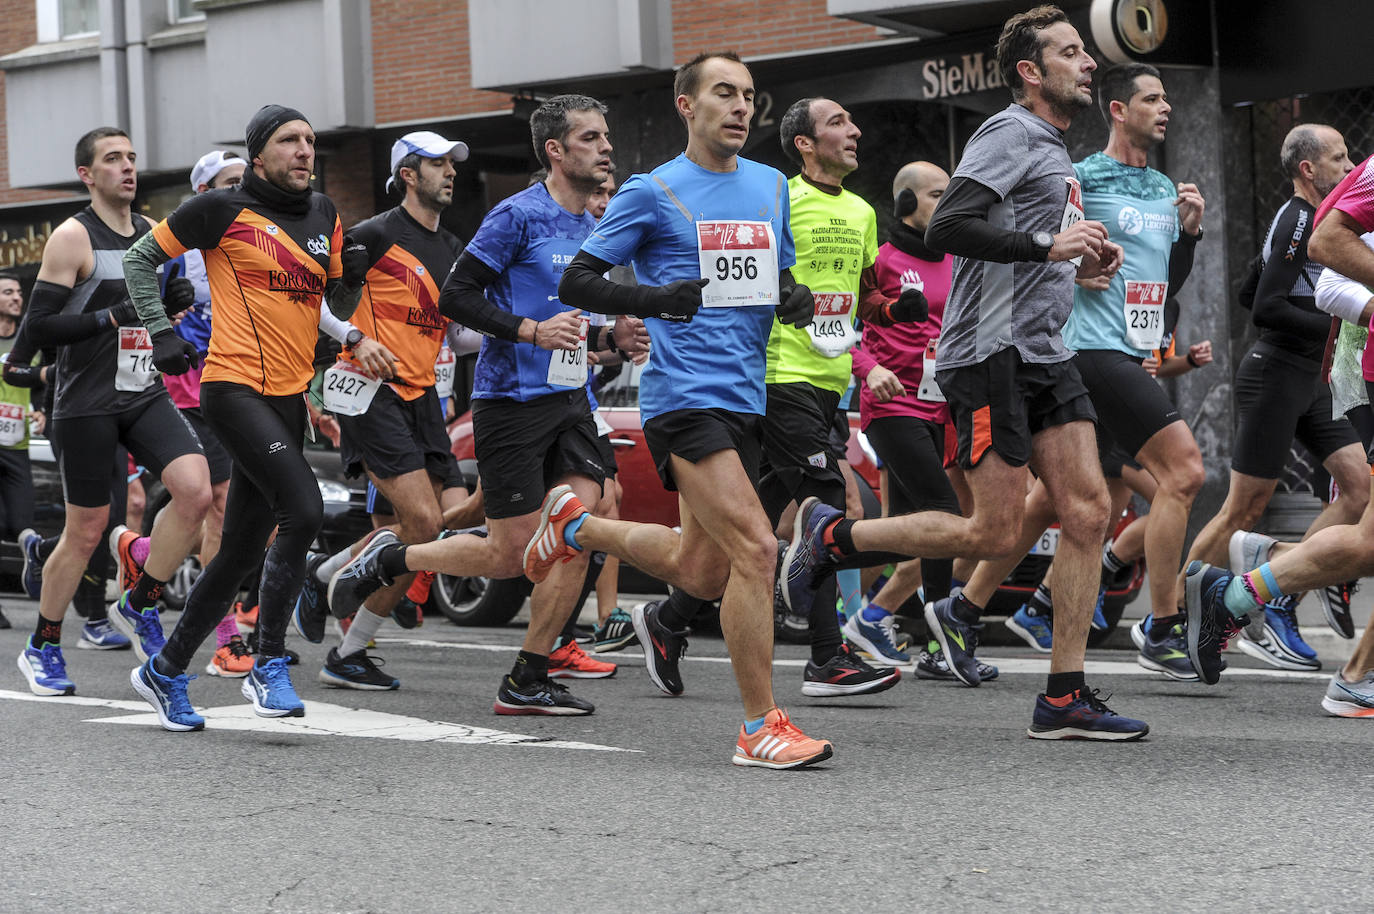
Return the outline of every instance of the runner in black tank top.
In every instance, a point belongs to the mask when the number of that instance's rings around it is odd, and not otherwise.
[[[124,251],[151,228],[147,219],[130,212],[137,186],[134,151],[126,134],[114,128],[98,128],[81,137],[76,146],[76,171],[91,193],[91,206],[58,227],[46,244],[25,327],[35,347],[57,347],[58,381],[49,436],[60,451],[66,515],[63,537],[44,566],[38,626],[17,662],[35,695],[71,694],[73,690],[60,650],[61,621],[91,555],[101,543],[110,520],[110,472],[116,449],[123,443],[137,461],[159,476],[173,499],[157,521],[145,567],[115,605],[110,619],[133,640],[136,651],[145,658],[160,649],[164,641],[155,603],[162,586],[185,557],[210,501],[208,469],[196,437],[175,409],[152,368],[146,336],[128,299],[120,267]]]

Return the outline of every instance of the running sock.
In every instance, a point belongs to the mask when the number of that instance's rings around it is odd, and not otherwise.
[[[47,619],[39,614],[34,636],[31,643],[36,649],[45,643],[60,647],[62,620],[52,621]]]
[[[378,566],[386,577],[392,581],[410,571],[406,566],[406,556],[407,544],[399,543],[382,547],[377,557]]]
[[[135,583],[134,587],[130,589],[128,603],[131,608],[138,612],[154,605],[161,594],[165,582],[152,577],[145,569],[140,574]]]
[[[140,568],[145,565],[150,551],[150,537],[144,536],[140,536],[134,540],[129,549],[130,554],[134,561]]]
[[[233,637],[237,637],[238,633],[235,614],[230,612],[219,622],[215,629],[216,641],[216,649],[222,648],[228,645]]]
[[[323,584],[328,582],[336,572],[352,559],[351,545],[330,556],[315,570],[316,581]]]
[[[890,611],[877,604],[870,602],[861,612],[862,621],[872,624],[876,624],[886,617],[892,615]]]
[[[704,602],[680,590],[675,590],[660,605],[658,616],[660,622],[671,631],[680,632],[690,627]]]
[[[363,606],[356,614],[338,650],[341,657],[364,651],[379,629],[384,619]]]
[[[1085,679],[1084,672],[1080,670],[1066,673],[1049,673],[1045,694],[1046,698],[1061,708],[1071,699],[1074,693],[1085,688]]]
[[[1224,593],[1224,605],[1233,617],[1239,618],[1268,603],[1274,602],[1284,595],[1273,574],[1269,563],[1265,562],[1258,568],[1232,578]]]
[[[852,529],[855,521],[842,517],[828,526],[822,533],[822,542],[825,548],[832,556],[846,556],[856,552],[852,536]]]
[[[182,674],[183,670],[176,667],[170,660],[165,657],[165,652],[160,652],[151,659],[152,668],[155,672],[165,677],[171,678]]]
[[[836,580],[833,574],[822,581],[817,591],[808,622],[809,636],[812,662],[819,666],[823,665],[839,654],[843,640],[839,625],[838,617],[834,609],[836,598]]]
[[[1102,552],[1102,565],[1105,570],[1114,574],[1126,568],[1129,564],[1121,559],[1111,550],[1115,541],[1110,541],[1104,544]]]
[[[840,597],[843,602],[843,611],[846,619],[851,617],[862,608],[861,593],[861,571],[857,569],[844,569],[836,572],[836,576]]]
[[[958,620],[968,625],[975,625],[979,623],[983,609],[961,594],[953,600],[952,613]]]
[[[589,515],[590,514],[585,512],[567,523],[564,528],[563,535],[564,542],[570,547],[579,551],[583,551],[576,539],[576,534]]]
[[[1180,612],[1166,617],[1152,617],[1151,624],[1148,636],[1151,640],[1159,641],[1168,635],[1173,626],[1180,624],[1185,621],[1185,614]]]
[[[952,579],[953,559],[937,559],[921,558],[920,563],[923,583],[921,589],[925,601],[936,601],[952,595]]]
[[[517,686],[525,686],[548,678],[548,656],[521,650],[510,674],[511,678]]]
[[[766,715],[752,720],[746,720],[743,727],[747,735],[752,735],[762,728],[766,720]]]
[[[1051,590],[1042,583],[1038,586],[1028,602],[1035,615],[1043,617],[1051,617],[1053,612]]]

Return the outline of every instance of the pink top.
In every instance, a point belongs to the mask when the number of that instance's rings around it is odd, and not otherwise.
[[[1374,231],[1374,156],[1371,156],[1349,173],[1323,201],[1318,209],[1314,222],[1314,229],[1331,210],[1338,210],[1347,215],[1359,225],[1363,233]],[[1365,381],[1374,381],[1374,346],[1365,347],[1362,359],[1362,373]]]
[[[860,349],[854,350],[854,372],[862,381],[876,363],[896,374],[906,391],[904,395],[884,403],[879,402],[866,384],[859,384],[861,427],[866,427],[875,418],[889,416],[909,416],[944,424],[950,420],[945,402],[922,399],[918,396],[924,373],[924,365],[929,347],[930,364],[934,364],[934,347],[928,344],[938,340],[952,273],[952,256],[948,255],[938,262],[925,261],[902,251],[886,242],[879,249],[876,267],[879,290],[890,299],[896,299],[904,289],[913,285],[923,291],[929,303],[929,319],[922,323],[898,324],[886,328],[865,322]]]
[[[173,402],[179,409],[196,408],[200,407],[200,386],[203,369],[203,364],[181,375],[163,375],[163,382]]]

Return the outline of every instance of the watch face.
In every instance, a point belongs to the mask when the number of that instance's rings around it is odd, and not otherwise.
[[[1052,248],[1054,243],[1053,236],[1047,232],[1042,231],[1034,233],[1033,240],[1036,246],[1044,248]]]

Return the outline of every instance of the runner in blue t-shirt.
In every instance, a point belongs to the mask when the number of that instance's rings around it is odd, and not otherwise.
[[[586,393],[588,348],[635,348],[637,335],[632,319],[589,331],[587,318],[558,299],[558,280],[595,223],[586,210],[587,199],[613,172],[604,104],[584,95],[561,95],[544,102],[531,117],[534,150],[549,177],[502,202],[489,213],[448,276],[438,306],[447,318],[486,334],[475,371],[472,409],[475,448],[489,535],[461,534],[407,548],[388,530],[376,535],[354,561],[335,574],[328,591],[332,611],[340,617],[356,610],[371,593],[409,571],[433,571],[460,576],[517,577],[522,573],[521,554],[539,524],[540,501],[551,485],[565,485],[592,504],[599,498],[605,475]],[[531,623],[515,666],[498,688],[496,714],[580,715],[592,713],[594,707],[549,678],[550,652],[575,603],[587,568],[584,555],[541,580],[531,596]]]
[[[831,744],[804,736],[774,704],[771,685],[772,601],[777,542],[755,492],[764,406],[765,347],[775,314],[788,323],[809,323],[815,308],[809,290],[792,279],[793,252],[786,181],[777,170],[737,157],[748,136],[755,92],[749,70],[732,54],[704,54],[683,65],[675,79],[676,106],[689,131],[686,152],[648,174],[628,178],[559,285],[567,304],[645,315],[653,350],[639,390],[645,437],[665,486],[680,491],[681,535],[666,528],[591,517],[572,495],[559,487],[545,497],[545,522],[526,554],[526,574],[537,580],[559,561],[596,549],[612,554],[700,598],[721,598],[720,617],[748,719],[739,731],[733,763],[791,769],[829,758]],[[683,691],[677,667],[684,643],[680,622],[662,619],[657,603],[636,607],[632,616],[654,682],[671,695]],[[621,286],[602,278],[611,265],[633,263],[640,286]]]

